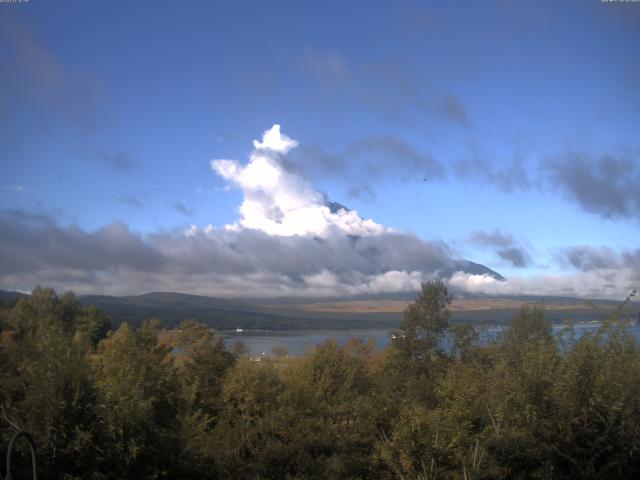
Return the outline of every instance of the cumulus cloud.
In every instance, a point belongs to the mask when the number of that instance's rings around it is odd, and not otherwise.
[[[640,278],[637,269],[629,268],[620,268],[585,272],[576,274],[540,275],[530,277],[518,276],[511,277],[502,283],[487,275],[474,275],[461,272],[457,272],[449,279],[449,284],[453,291],[465,294],[471,293],[496,296],[526,295],[541,296],[560,296],[602,299],[624,299],[631,290],[636,289]]]
[[[511,234],[501,232],[497,229],[492,232],[477,231],[471,234],[469,241],[474,244],[493,249],[499,258],[509,263],[514,267],[519,268],[526,268],[531,262],[531,256],[523,246],[516,242]]]
[[[164,231],[144,235],[133,231],[123,222],[114,222],[91,232],[73,224],[62,225],[50,216],[16,211],[0,211],[0,288],[29,290],[38,284],[49,285],[59,290],[72,289],[80,293],[134,294],[156,290],[175,291],[225,297],[332,296],[417,291],[421,282],[437,277],[449,279],[451,288],[458,292],[507,295],[514,294],[564,295],[618,298],[640,282],[640,249],[614,253],[615,262],[606,261],[608,251],[580,249],[558,251],[575,271],[566,275],[503,279],[486,267],[466,261],[451,259],[451,252],[445,243],[425,241],[413,235],[393,230],[361,217],[357,212],[330,201],[301,175],[285,167],[296,142],[274,125],[257,141],[246,163],[230,159],[218,159],[211,162],[212,169],[233,187],[241,190],[243,197],[237,222],[226,226],[193,225],[186,230]],[[510,235],[497,231],[491,233],[475,232],[474,241],[502,252],[502,257],[516,265],[525,261],[512,252],[519,245]]]
[[[421,282],[442,274],[447,275],[470,264],[453,261],[444,243],[424,241],[412,235],[386,228],[335,202],[330,202],[304,178],[285,169],[285,156],[298,144],[275,125],[255,142],[247,164],[228,159],[211,161],[212,168],[231,185],[241,190],[244,198],[239,210],[240,216],[237,222],[222,227],[193,225],[185,230],[142,235],[132,231],[124,224],[116,222],[94,231],[87,231],[76,225],[60,225],[51,217],[7,210],[0,215],[0,287],[28,290],[37,284],[51,285],[59,289],[118,294],[137,293],[153,290],[175,290],[217,296],[325,296],[407,291],[417,291]]]
[[[312,235],[325,236],[333,229],[352,235],[379,235],[388,230],[375,222],[361,218],[357,212],[344,209],[332,212],[323,194],[314,190],[309,182],[302,177],[285,169],[281,160],[298,143],[280,132],[280,126],[276,124],[265,132],[261,141],[254,140],[254,149],[247,164],[243,165],[238,161],[226,159],[211,160],[211,167],[221,176],[243,192],[244,198],[239,210],[241,215],[240,220],[232,225],[227,225],[227,229],[236,230],[240,227],[262,230],[272,235]]]
[[[616,251],[607,247],[596,247],[582,245],[556,249],[553,256],[557,264],[566,269],[565,273],[528,276],[512,276],[502,283],[487,275],[476,275],[457,271],[449,280],[450,287],[455,291],[462,293],[474,293],[499,296],[513,295],[563,296],[602,299],[624,299],[630,291],[637,290],[640,285],[640,248]]]
[[[455,292],[502,296],[516,295],[559,296],[604,299],[624,299],[630,291],[636,289],[640,278],[638,268],[625,268],[594,270],[577,274],[547,275],[538,275],[530,277],[518,276],[511,277],[502,282],[486,275],[475,275],[458,272],[453,275],[449,281],[449,285]]]
[[[410,235],[390,232],[360,237],[350,235],[336,228],[323,237],[311,235],[272,235],[263,230],[246,228],[226,229],[193,227],[188,231],[162,232],[144,236],[132,231],[123,223],[112,223],[94,231],[87,231],[75,225],[59,225],[50,217],[15,211],[5,212],[0,217],[0,287],[29,290],[38,284],[51,285],[60,290],[73,289],[81,293],[98,292],[117,294],[140,293],[153,290],[174,290],[216,296],[286,296],[346,295],[417,290],[421,282],[454,265],[440,245],[428,243]]]

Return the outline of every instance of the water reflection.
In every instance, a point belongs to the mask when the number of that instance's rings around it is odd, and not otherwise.
[[[358,329],[356,330],[318,330],[260,331],[254,330],[234,331],[219,331],[225,339],[227,348],[232,351],[235,342],[242,342],[252,357],[273,356],[274,352],[281,355],[285,354],[293,356],[302,355],[316,346],[330,340],[335,340],[339,345],[343,346],[351,340],[358,339],[366,343],[374,341],[377,352],[389,346],[392,329]],[[506,327],[495,326],[487,328],[480,329],[480,341],[485,344],[506,332]],[[572,334],[575,341],[588,332],[594,332],[602,325],[599,323],[574,324]],[[571,335],[563,325],[555,325],[552,332],[562,340],[568,341]],[[640,342],[640,325],[636,323],[628,326],[626,330]],[[445,338],[444,348],[448,349],[449,343]]]

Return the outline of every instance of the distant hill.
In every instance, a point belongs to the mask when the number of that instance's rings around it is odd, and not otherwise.
[[[14,305],[18,300],[27,295],[16,291],[12,291],[0,290],[0,308],[5,307],[10,307]]]
[[[219,330],[233,330],[239,327],[244,329],[285,330],[369,328],[392,328],[397,326],[402,317],[402,312],[408,303],[416,299],[417,293],[407,293],[371,295],[343,298],[238,299],[234,300],[170,292],[154,292],[133,296],[78,295],[80,304],[97,306],[110,316],[115,326],[125,322],[136,325],[149,318],[159,318],[167,328],[173,327],[186,319],[192,319]],[[452,322],[482,324],[509,323],[520,306],[544,303],[547,318],[556,324],[568,319],[576,321],[603,320],[618,305],[619,301],[600,301],[587,305],[583,299],[562,297],[538,297],[528,296],[494,297],[475,295],[456,298],[452,306]],[[26,294],[0,290],[0,306],[12,306]],[[637,303],[631,303],[631,308],[635,313],[640,307]]]
[[[279,316],[260,312],[247,305],[229,300],[193,295],[170,292],[154,292],[135,296],[79,295],[78,299],[83,304],[94,304],[111,317],[116,324],[126,323],[137,324],[149,318],[159,318],[165,326],[170,327],[175,326],[185,319],[192,319],[219,329],[234,329],[239,326],[245,328],[257,328],[265,324],[280,320]]]
[[[332,316],[315,315],[309,312],[270,312],[257,305],[248,302],[169,292],[154,292],[146,294],[133,296],[82,295],[77,298],[84,305],[94,304],[110,316],[116,325],[123,323],[138,324],[148,318],[159,318],[166,327],[177,326],[182,320],[192,319],[218,329],[266,329],[273,330],[343,328],[364,328],[372,326],[391,326],[396,323],[385,315],[383,323],[374,318],[366,318],[362,315]]]

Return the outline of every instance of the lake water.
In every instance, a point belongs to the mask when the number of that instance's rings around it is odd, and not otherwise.
[[[349,340],[359,339],[365,342],[374,341],[378,352],[390,345],[390,329],[363,329],[359,330],[323,330],[259,331],[246,330],[242,332],[230,331],[218,331],[225,339],[227,348],[231,350],[235,342],[242,341],[252,357],[272,356],[274,347],[284,347],[288,355],[297,356],[302,355],[316,346],[328,340],[334,340],[343,347]],[[587,324],[577,324],[573,327],[577,338],[588,332],[593,332],[601,325],[598,323],[591,323]],[[495,327],[485,329],[480,332],[481,340],[487,341],[504,332],[504,327]],[[640,343],[640,324],[635,323],[628,326],[628,330]],[[554,333],[559,334],[565,326],[553,326]]]

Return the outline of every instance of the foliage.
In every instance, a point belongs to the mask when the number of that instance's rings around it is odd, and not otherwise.
[[[163,330],[157,320],[145,321],[137,329],[126,324],[110,332],[110,319],[97,308],[80,306],[71,292],[58,297],[52,290],[40,288],[0,310],[0,450],[6,446],[13,430],[26,428],[36,439],[43,478],[119,479],[123,478],[324,479],[550,479],[633,478],[640,477],[640,348],[624,327],[629,305],[616,310],[597,332],[580,336],[572,329],[555,338],[542,306],[520,310],[503,336],[481,343],[474,328],[463,325],[448,326],[450,297],[443,282],[427,282],[415,302],[409,306],[389,348],[376,355],[374,346],[355,341],[344,347],[328,341],[302,357],[289,357],[285,350],[276,350],[273,357],[254,362],[241,344],[228,352],[221,337],[209,328],[194,321],[183,321],[176,330]]]

